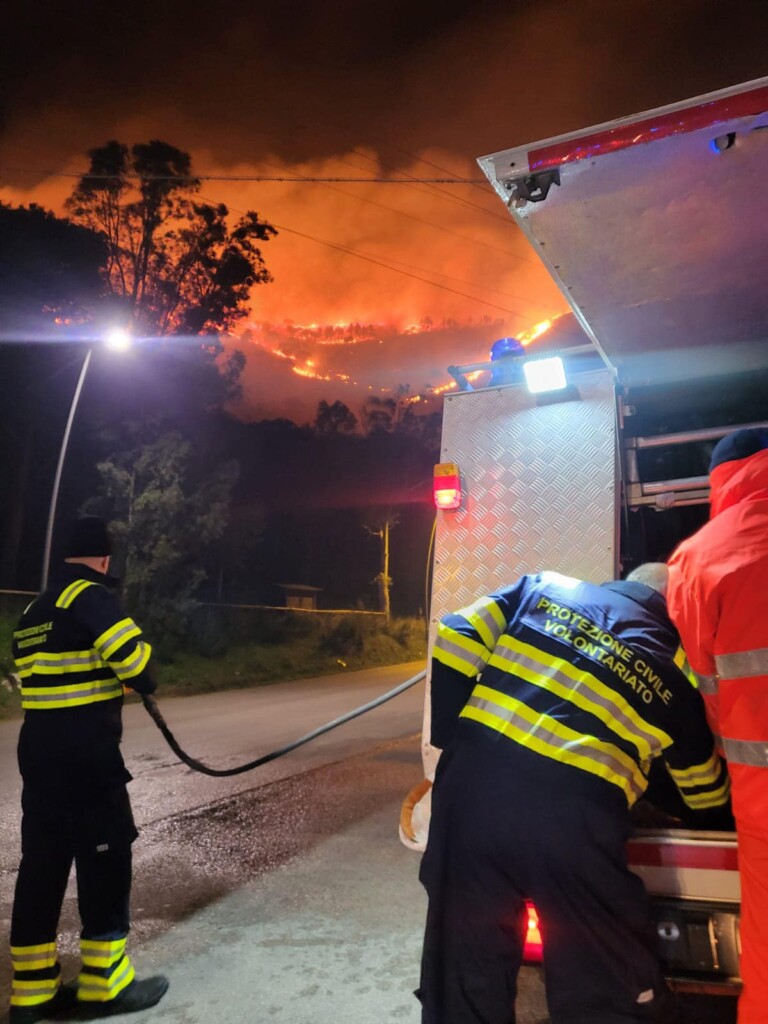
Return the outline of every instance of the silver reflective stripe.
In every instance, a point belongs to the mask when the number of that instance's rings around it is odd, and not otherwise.
[[[59,985],[59,978],[53,978],[55,979],[41,980],[37,984],[41,987],[35,988],[22,987],[19,983],[12,983],[12,996],[18,998],[34,998],[43,996],[52,998],[57,992]],[[48,1001],[46,998],[43,1003]]]
[[[614,774],[624,780],[637,799],[643,792],[625,766],[605,751],[586,745],[577,746],[571,741],[566,741],[539,724],[534,727],[524,718],[511,709],[495,702],[472,695],[467,704],[504,720],[523,732],[552,747],[567,751],[605,766]]]
[[[61,668],[76,668],[85,670],[102,668],[106,666],[97,652],[92,651],[81,654],[74,654],[70,656],[49,654],[45,652],[38,652],[27,659],[23,659],[24,670],[42,672],[46,668],[52,670],[50,674],[54,674]],[[16,663],[23,662],[19,658]]]
[[[39,962],[46,961],[48,966],[54,966],[56,962],[56,946],[45,952],[11,953],[12,964],[18,964],[32,962]]]
[[[483,643],[489,647],[495,646],[504,629],[503,625],[498,622],[489,609],[489,605],[495,603],[484,597],[474,604],[459,611],[458,614],[466,618],[468,622],[476,628],[473,618],[478,619],[486,628],[489,635],[481,637]]]
[[[493,658],[494,664],[505,663],[510,666],[518,664],[541,677],[550,678],[571,692],[583,694],[593,703],[601,707],[633,737],[642,757],[656,756],[662,751],[662,742],[660,738],[649,731],[644,730],[641,725],[628,717],[617,701],[612,700],[590,686],[591,674],[582,672],[581,678],[577,681],[544,662],[529,657],[502,644],[496,648]]]
[[[438,633],[435,639],[434,648],[460,659],[471,665],[475,666],[478,672],[485,666],[485,660],[473,652],[450,640]]]
[[[768,675],[768,648],[763,648],[727,654],[716,655],[715,660],[718,672],[721,678],[743,678],[764,675]]]
[[[718,675],[704,675],[694,672],[698,685],[699,691],[704,695],[715,695],[718,691]]]
[[[109,1001],[114,990],[132,969],[132,965],[127,956],[123,956],[112,976],[108,977],[89,974],[86,967],[80,974],[78,988],[81,993],[92,992],[102,994],[105,1001]]]
[[[756,767],[768,767],[768,742],[739,740],[728,738],[723,738],[722,743],[725,756],[730,763]]]
[[[115,696],[122,694],[122,686],[117,679],[87,685],[77,689],[61,688],[60,692],[45,694],[37,694],[34,688],[24,687],[22,695],[23,702],[26,707],[31,703],[41,704],[59,701],[74,701],[114,692]]]
[[[108,658],[116,651],[129,639],[140,634],[140,631],[137,626],[132,620],[128,620],[124,626],[115,633],[104,643],[99,644],[100,638],[96,642]]]

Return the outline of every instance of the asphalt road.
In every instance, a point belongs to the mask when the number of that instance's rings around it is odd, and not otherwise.
[[[184,750],[211,767],[226,768],[250,761],[381,695],[424,669],[422,661],[187,698],[164,699],[160,690],[156,695],[165,719]],[[140,703],[128,703],[124,710],[123,755],[135,781],[129,788],[136,822],[141,827],[266,784],[370,749],[376,742],[420,733],[424,690],[422,682],[381,707],[250,773],[219,779],[197,774],[178,761]],[[18,865],[21,784],[16,764],[16,747],[20,720],[0,722],[0,900],[4,875]],[[5,924],[0,908],[0,928]]]
[[[417,878],[419,856],[403,849],[396,836],[400,799],[421,776],[418,735],[423,687],[419,685],[378,710],[249,775],[219,781],[194,774],[176,762],[139,705],[126,708],[126,758],[136,778],[131,791],[142,834],[135,847],[132,954],[140,974],[162,969],[172,979],[170,992],[157,1009],[131,1018],[137,1024],[151,1020],[171,1024],[256,1024],[263,1019],[275,1024],[419,1024],[419,1008],[414,996],[426,902]],[[182,743],[193,755],[220,767],[248,760],[383,692],[419,670],[418,664],[163,703],[166,717]],[[0,933],[6,936],[17,852],[16,830],[18,793],[13,752],[18,723],[0,724]],[[520,977],[517,1024],[543,1024],[547,1019],[541,971],[526,967]],[[684,999],[682,1023],[731,1024],[736,1019],[731,999]],[[70,886],[63,911],[61,943],[65,977],[76,971],[77,933],[76,892]],[[0,1007],[5,1001],[9,978],[7,959],[0,958]]]

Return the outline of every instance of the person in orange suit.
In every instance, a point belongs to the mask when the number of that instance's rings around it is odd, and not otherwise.
[[[741,971],[743,986],[738,1012],[738,1024],[768,1024],[768,428],[741,429],[721,439],[713,450],[710,467],[711,507],[710,521],[677,548],[669,561],[670,573],[668,608],[706,702],[710,725],[727,760],[732,783],[732,799],[738,839],[742,893],[741,932]]]

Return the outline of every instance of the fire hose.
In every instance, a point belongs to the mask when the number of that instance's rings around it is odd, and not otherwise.
[[[400,685],[367,703],[319,727],[290,743],[243,765],[222,769],[211,768],[186,753],[181,747],[168,726],[154,697],[149,695],[142,695],[142,700],[145,708],[162,734],[171,749],[183,763],[195,771],[213,777],[223,777],[232,776],[247,772],[266,764],[300,747],[310,741],[376,708],[407,690],[425,678],[426,670],[424,669]]]

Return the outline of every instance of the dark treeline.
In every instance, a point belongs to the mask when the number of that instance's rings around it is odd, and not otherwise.
[[[393,613],[413,615],[423,613],[427,550],[434,512],[431,503],[432,468],[439,455],[437,413],[371,426],[363,414],[354,433],[279,420],[243,423],[219,407],[205,409],[189,398],[193,390],[184,373],[199,355],[167,350],[131,353],[127,359],[95,352],[75,420],[61,486],[54,539],[54,557],[60,555],[65,523],[81,511],[99,512],[114,522],[121,550],[117,569],[135,579],[137,605],[158,598],[275,604],[282,599],[281,583],[300,583],[321,588],[320,607],[379,609],[376,578],[381,566],[381,545],[374,528],[389,519]],[[66,356],[49,346],[7,345],[0,348],[0,370],[6,407],[14,413],[3,421],[1,518],[2,564],[0,587],[33,590],[39,585],[44,534],[55,467],[70,401],[84,354],[81,346],[67,346]],[[181,563],[163,580],[160,563],[170,556]],[[26,398],[10,381],[25,381],[40,398]],[[18,366],[34,366],[34,381]],[[132,564],[126,566],[126,544],[132,548]]]

